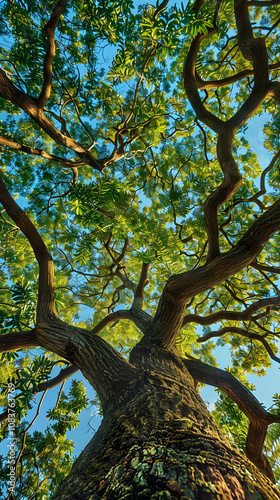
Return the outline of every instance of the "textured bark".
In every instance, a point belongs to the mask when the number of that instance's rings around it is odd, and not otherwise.
[[[99,430],[77,460],[70,475],[60,486],[53,500],[98,500],[108,498],[112,500],[154,499],[229,500],[275,500],[280,498],[279,492],[272,482],[241,454],[222,439],[203,402],[194,387],[193,380],[175,350],[171,351],[151,349],[146,350],[142,347],[133,349],[131,360],[140,369],[138,378],[130,381],[125,389],[120,387],[104,407],[104,419]]]

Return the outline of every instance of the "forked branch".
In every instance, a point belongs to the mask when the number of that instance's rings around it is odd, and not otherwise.
[[[226,280],[230,276],[243,269],[256,259],[268,241],[276,232],[280,230],[280,200],[278,200],[254,222],[232,249],[225,253],[221,254],[211,261],[200,267],[171,277],[165,286],[159,302],[158,308],[155,315],[152,323],[147,333],[152,343],[163,343],[168,346],[173,343],[181,328],[183,323],[186,304],[189,299],[210,288],[212,288]]]
[[[29,96],[15,86],[11,80],[1,68],[0,71],[0,95],[27,113],[40,127],[43,130],[58,144],[70,149],[75,152],[84,163],[90,165],[94,170],[102,171],[103,167],[103,163],[95,160],[89,151],[88,151],[80,144],[72,138],[58,130],[51,121],[47,118],[42,109],[40,109],[35,98]]]

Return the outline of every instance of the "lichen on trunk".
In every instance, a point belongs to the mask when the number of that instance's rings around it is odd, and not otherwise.
[[[54,498],[56,500],[98,500],[107,498],[111,500],[156,499],[175,499],[206,500],[210,499],[247,500],[280,499],[279,491],[257,468],[235,449],[224,441],[194,385],[193,380],[184,365],[180,366],[180,359],[175,352],[158,349],[157,364],[154,350],[150,348],[150,355],[144,356],[144,350],[138,348],[131,356],[139,370],[138,376],[129,381],[125,388],[121,387],[104,407],[104,419],[98,431],[77,460],[70,475],[60,486]],[[156,368],[150,367],[152,360]]]

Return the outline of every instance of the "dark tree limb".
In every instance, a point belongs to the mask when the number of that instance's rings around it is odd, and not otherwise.
[[[41,92],[37,100],[38,108],[43,109],[47,102],[50,96],[52,83],[52,67],[55,54],[55,37],[54,33],[56,28],[57,27],[63,11],[68,1],[69,0],[59,0],[56,4],[54,8],[50,18],[48,22],[45,26],[45,31],[47,39],[47,49],[46,54],[44,60],[44,64],[43,83]]]
[[[105,327],[112,323],[118,322],[118,321],[122,319],[126,319],[131,320],[131,314],[129,310],[118,310],[108,315],[99,322],[91,331],[91,333],[96,334],[97,334],[102,331]]]
[[[215,337],[220,337],[228,333],[235,333],[244,337],[260,341],[264,346],[267,352],[272,359],[280,364],[280,358],[275,355],[271,347],[268,342],[264,337],[253,332],[248,331],[241,328],[235,327],[227,326],[217,331],[210,332],[201,337],[196,340],[201,343]]]
[[[54,269],[52,256],[40,235],[34,225],[24,211],[19,206],[8,192],[4,184],[2,177],[0,175],[0,201],[7,213],[26,237],[32,248],[39,266],[38,298],[37,303],[37,321],[44,321],[47,317],[56,315],[54,296]]]
[[[182,359],[185,365],[194,379],[205,384],[220,388],[234,401],[245,415],[249,418],[250,422],[246,442],[246,455],[256,466],[274,482],[275,480],[271,467],[266,457],[263,455],[262,450],[268,426],[273,423],[280,423],[280,416],[267,412],[253,395],[246,387],[228,372],[208,365],[195,358],[188,356],[188,359]]]
[[[197,88],[203,90],[207,90],[216,89],[233,84],[242,79],[254,76],[254,69],[245,69],[230,76],[216,80],[209,80],[207,81],[202,79],[197,72],[195,76],[196,80]],[[269,72],[280,68],[280,61],[268,65]]]
[[[150,265],[150,263],[143,263],[142,266],[141,272],[138,284],[137,283],[136,289],[134,295],[134,299],[132,308],[137,308],[142,309],[143,305],[144,297],[144,289],[148,282],[148,273]]]
[[[158,307],[152,323],[147,332],[147,335],[152,343],[162,343],[165,345],[172,345],[182,326],[185,308],[188,300],[198,294],[223,282],[230,276],[250,265],[261,252],[267,242],[276,232],[280,230],[280,199],[265,212],[256,220],[232,249],[227,252],[221,254],[211,261],[200,267],[171,277],[165,286],[159,302]]]
[[[66,324],[57,317],[54,300],[54,269],[52,257],[36,228],[25,213],[17,204],[8,192],[0,176],[0,200],[6,211],[26,237],[32,247],[39,266],[39,276],[36,329],[23,335],[19,333],[4,335],[1,340],[3,346],[2,352],[16,348],[20,348],[26,345],[39,346],[51,351],[68,360],[79,368],[96,390],[104,404],[114,392],[115,384],[125,384],[131,377],[136,376],[136,368],[129,364],[121,354],[102,339],[86,330],[80,329],[72,325]]]
[[[280,0],[249,0],[247,3],[249,7],[252,6],[262,7],[279,5],[280,4]]]
[[[75,326],[66,324],[58,318],[52,318],[51,322],[42,324],[36,329],[37,333],[37,339],[40,346],[64,358],[81,370],[84,375],[97,392],[104,405],[114,394],[116,389],[121,384],[124,388],[133,378],[138,376],[138,370],[132,365],[115,349],[103,339],[97,335],[89,331]]]
[[[15,351],[21,349],[40,347],[40,344],[36,336],[36,328],[28,331],[14,332],[6,334],[0,336],[0,353],[10,352]]]
[[[189,314],[185,316],[182,326],[185,326],[191,323],[195,323],[206,326],[213,324],[219,321],[225,320],[230,321],[248,321],[252,319],[255,312],[261,309],[267,309],[267,314],[269,314],[271,308],[275,307],[280,305],[280,296],[268,298],[266,299],[262,299],[256,302],[243,311],[219,311],[210,315],[204,317],[194,314]]]
[[[45,159],[55,161],[60,163],[62,167],[69,168],[76,168],[85,164],[82,160],[74,161],[76,160],[66,159],[53,155],[41,149],[26,146],[12,140],[6,137],[0,136],[0,145],[8,146],[9,147],[31,155],[39,156]]]
[[[252,267],[257,270],[262,271],[278,274],[280,273],[280,267],[275,266],[271,266],[259,263],[260,262],[255,261],[251,263],[251,267]]]
[[[269,82],[269,70],[268,59],[265,41],[263,38],[254,38],[246,0],[236,0],[235,5],[235,15],[238,34],[237,38],[239,47],[245,59],[253,63],[254,86],[252,91],[241,107],[227,122],[223,122],[207,110],[203,104],[198,92],[199,85],[195,68],[197,56],[203,39],[215,33],[215,18],[214,22],[214,28],[209,29],[207,34],[199,33],[192,43],[187,56],[184,68],[184,84],[186,93],[199,120],[218,133],[217,146],[217,156],[224,178],[221,184],[209,195],[204,204],[204,211],[209,245],[208,262],[220,254],[219,243],[218,209],[239,189],[243,180],[232,154],[232,149],[234,134],[248,119],[267,97],[279,98],[280,91],[278,83]],[[204,0],[195,3],[196,12],[200,8]],[[215,13],[216,18],[221,3],[217,1]]]
[[[23,92],[15,86],[11,80],[1,68],[0,71],[0,95],[27,113],[40,127],[43,130],[58,144],[70,149],[75,152],[84,163],[90,165],[94,170],[102,171],[103,165],[99,161],[94,159],[90,153],[85,148],[72,138],[59,131],[39,107],[36,100]]]

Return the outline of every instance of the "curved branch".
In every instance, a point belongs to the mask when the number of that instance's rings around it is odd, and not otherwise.
[[[276,306],[280,305],[280,296],[268,298],[266,299],[262,299],[249,306],[246,310],[242,311],[219,311],[210,315],[204,317],[194,314],[190,314],[186,315],[181,326],[185,326],[191,323],[195,323],[206,326],[223,320],[234,321],[247,321],[252,319],[252,314],[257,311],[264,308],[269,309]]]
[[[232,327],[228,326],[216,331],[210,332],[203,336],[198,338],[197,341],[201,343],[206,341],[214,337],[220,337],[227,333],[235,333],[251,339],[257,340],[261,342],[264,346],[270,357],[276,362],[280,363],[280,358],[275,355],[271,347],[265,338],[253,332],[248,331],[237,327]]]
[[[206,290],[212,288],[226,280],[230,276],[243,269],[253,262],[260,253],[268,241],[276,232],[280,230],[280,200],[278,200],[253,223],[236,245],[227,252],[221,254],[211,261],[200,267],[171,277],[165,286],[159,302],[157,310],[152,323],[147,332],[151,343],[163,343],[170,346],[174,341],[182,326],[184,318],[185,307],[189,299]]]
[[[99,322],[91,331],[91,333],[96,334],[97,334],[103,330],[106,326],[113,322],[117,322],[122,319],[127,319],[131,320],[131,314],[129,310],[118,310],[108,315]]]
[[[40,94],[37,100],[37,103],[40,109],[43,109],[47,102],[50,96],[52,83],[52,67],[55,54],[55,38],[54,34],[55,30],[58,25],[60,18],[68,0],[59,0],[55,6],[48,22],[45,26],[45,31],[47,39],[47,49],[46,54],[44,60],[44,79],[42,89]]]
[[[241,410],[249,419],[250,423],[246,441],[246,455],[256,466],[274,482],[275,482],[274,476],[270,464],[262,452],[263,443],[265,439],[268,426],[273,423],[280,423],[280,416],[267,412],[249,390],[230,373],[221,369],[215,368],[187,355],[188,359],[182,359],[193,378],[205,384],[220,388],[236,403]]]
[[[33,250],[39,266],[38,301],[37,299],[37,321],[42,321],[50,315],[56,315],[54,296],[54,269],[52,256],[39,233],[34,225],[24,211],[19,206],[8,192],[4,184],[2,177],[0,175],[0,200],[7,213],[27,238]]]
[[[121,386],[125,387],[131,379],[138,376],[138,370],[132,365],[115,349],[102,338],[88,330],[83,329],[76,326],[67,324],[56,317],[52,317],[50,322],[42,323],[36,329],[38,342],[40,346],[64,358],[81,370],[84,375],[97,392],[104,405],[115,394],[116,388]]]
[[[104,328],[111,323],[116,322],[122,319],[127,319],[131,321],[144,333],[146,332],[147,328],[152,322],[152,318],[149,314],[142,310],[138,308],[132,308],[129,310],[119,310],[112,313],[107,316],[100,321],[90,332],[94,334],[98,334]]]

